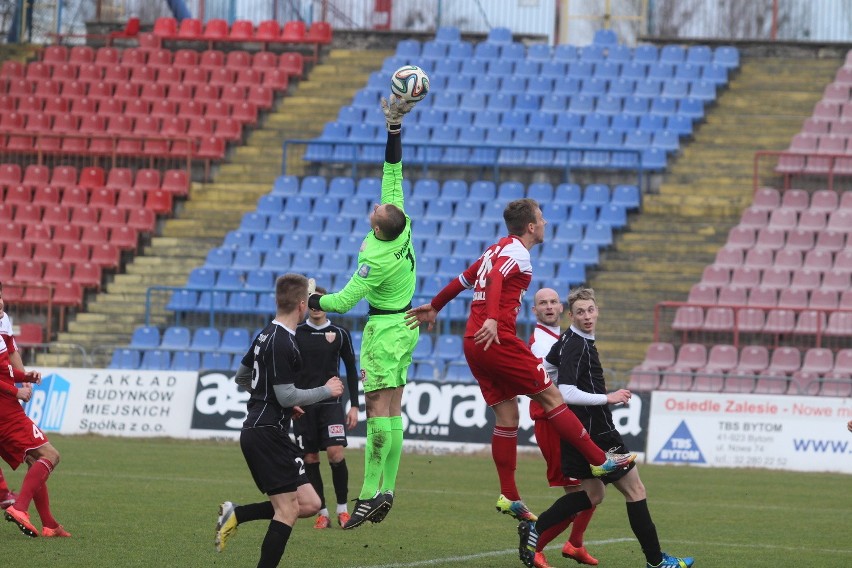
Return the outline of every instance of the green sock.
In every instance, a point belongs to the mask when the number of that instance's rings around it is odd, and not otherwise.
[[[364,481],[358,499],[372,499],[378,490],[385,463],[391,448],[391,419],[387,417],[373,417],[367,419],[367,436],[365,452],[365,466]]]
[[[394,492],[400,462],[402,453],[403,439],[403,425],[401,416],[393,416],[389,418],[390,424],[390,440],[391,438],[390,450],[384,465],[382,492],[390,491]]]

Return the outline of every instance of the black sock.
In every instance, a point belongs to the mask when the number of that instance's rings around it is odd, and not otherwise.
[[[238,524],[245,522],[253,521],[257,520],[272,519],[274,515],[274,509],[270,501],[265,501],[251,504],[235,506],[234,513]]]
[[[292,531],[292,527],[276,520],[271,520],[266,534],[261,547],[261,556],[257,568],[277,568],[282,557],[288,540]]]
[[[654,566],[658,564],[662,561],[662,555],[657,533],[655,526],[651,518],[647,505],[647,499],[639,501],[626,503],[627,513],[631,528],[638,540],[648,563]]]
[[[553,505],[541,514],[535,524],[536,531],[540,534],[549,528],[556,525],[579,512],[592,507],[592,504],[585,491],[577,492],[566,494],[555,501]]]
[[[345,459],[344,459],[337,463],[330,463],[331,470],[336,499],[337,504],[345,504],[348,499],[348,468]]]
[[[306,463],[305,466],[307,478],[319,496],[321,501],[321,509],[325,508],[324,486],[320,470],[320,463]]]

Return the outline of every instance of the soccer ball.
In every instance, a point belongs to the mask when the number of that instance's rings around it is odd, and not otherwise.
[[[427,94],[429,90],[429,79],[426,73],[420,68],[414,65],[406,65],[396,70],[393,74],[391,80],[391,92],[409,102],[414,102],[422,100]]]

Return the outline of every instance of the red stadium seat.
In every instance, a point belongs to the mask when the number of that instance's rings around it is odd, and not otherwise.
[[[220,87],[234,86],[236,78],[236,70],[225,67],[221,67],[212,70],[209,77],[209,84]]]
[[[183,85],[189,85],[193,87],[193,93],[199,88],[208,84],[209,70],[201,67],[192,67],[185,69],[183,77]]]
[[[225,65],[234,70],[246,68],[250,68],[252,63],[252,57],[248,52],[238,50],[232,51],[227,54]]]
[[[23,185],[17,185],[9,188],[6,193],[4,203],[8,205],[20,205],[30,206],[33,200],[34,190],[32,187]],[[40,217],[40,207],[39,210],[39,219]]]
[[[188,49],[179,49],[174,54],[173,64],[175,68],[188,69],[198,66],[199,60],[199,55],[197,51]]]
[[[67,187],[63,190],[60,203],[71,207],[84,206],[88,205],[88,191],[78,187]]]
[[[203,38],[207,40],[225,40],[228,36],[228,25],[226,20],[220,19],[210,19],[207,23],[203,33]],[[191,37],[196,37],[201,34],[197,34]]]
[[[83,293],[82,289],[78,283],[73,281],[63,281],[55,283],[52,301],[55,306],[76,307],[82,306],[83,297]]]
[[[23,346],[28,346],[37,345],[43,343],[44,335],[44,331],[41,325],[37,323],[22,323],[20,326],[20,333],[15,336],[15,342]]]
[[[302,21],[295,20],[293,21],[289,21],[284,24],[280,40],[285,42],[294,43],[301,43],[305,41],[306,29],[306,24]]]
[[[151,209],[134,209],[129,212],[127,222],[127,226],[132,228],[141,233],[150,233],[154,231],[156,224],[156,215]]]
[[[236,84],[245,87],[261,86],[263,79],[263,70],[252,68],[248,69],[243,69],[237,70],[237,73],[235,81]]]
[[[120,192],[115,206],[124,209],[130,209],[139,208],[144,206],[144,196],[143,192],[138,190],[135,187],[130,189],[126,189]]]
[[[137,37],[139,35],[140,27],[140,19],[137,17],[130,17],[127,21],[123,29],[111,32],[108,37],[110,41],[118,39],[129,39]]]
[[[0,76],[7,78],[19,78],[23,79],[25,77],[26,69],[25,65],[18,61],[10,60],[2,61],[2,67],[0,67]]]
[[[108,208],[105,208],[100,211],[99,222],[103,227],[112,228],[126,225],[127,215],[127,210],[116,207],[112,207]]]
[[[189,180],[186,170],[167,170],[163,176],[161,189],[169,192],[177,196],[184,196],[188,194],[189,188]]]
[[[51,241],[35,244],[33,252],[33,258],[43,263],[54,262],[59,261],[61,256],[62,250],[62,245]]]
[[[279,23],[275,20],[265,20],[259,23],[256,34],[256,39],[270,42],[279,40],[281,35],[281,28]]]
[[[71,271],[72,264],[57,260],[56,261],[46,262],[45,265],[45,269],[42,277],[45,282],[52,283],[58,283],[68,281],[71,279],[72,269]]]
[[[254,35],[254,26],[252,21],[248,20],[236,20],[232,25],[229,35],[229,39],[233,41],[238,41],[251,40]]]
[[[147,192],[159,189],[161,178],[159,170],[147,168],[138,170],[133,187],[138,191]]]
[[[158,189],[147,193],[145,199],[145,208],[159,214],[166,214],[171,213],[173,204],[172,203],[172,193]]]
[[[127,48],[122,51],[120,57],[120,61],[123,66],[134,68],[144,67],[147,64],[148,56],[147,50],[136,48]]]
[[[290,76],[301,77],[304,72],[304,59],[301,53],[295,52],[285,52],[280,55],[278,68]]]
[[[19,241],[12,242],[7,242],[6,248],[3,259],[12,262],[19,263],[32,260],[33,256],[33,252],[35,245],[34,243]]]
[[[307,41],[324,45],[330,44],[332,40],[332,30],[331,26],[328,22],[320,21],[312,23],[306,35],[306,39]]]
[[[109,243],[120,249],[129,250],[135,250],[138,244],[138,234],[136,230],[126,225],[123,225],[111,228],[110,232]]]
[[[103,187],[105,183],[105,174],[103,169],[96,166],[83,168],[80,172],[79,187],[89,189]]]
[[[172,38],[177,35],[177,22],[175,18],[160,17],[155,20],[153,31],[154,35],[164,39]]]
[[[102,271],[100,265],[90,262],[82,262],[74,265],[73,281],[85,288],[100,288],[102,280]]]
[[[64,246],[61,259],[66,261],[77,262],[84,260],[88,260],[89,249],[78,250],[73,246],[82,247],[79,243],[82,227],[75,225],[67,224],[54,227],[53,242]],[[85,254],[85,257],[78,256]]]
[[[91,255],[90,262],[104,268],[117,268],[120,261],[120,252],[117,247],[109,243],[104,239],[97,243],[93,244]]]
[[[44,269],[44,264],[38,261],[29,260],[18,262],[16,266],[14,279],[23,282],[39,282],[43,279]]]
[[[200,58],[199,65],[207,71],[224,66],[226,60],[225,53],[220,50],[208,49],[201,53]]]
[[[171,51],[166,49],[154,49],[152,50],[148,50],[148,57],[147,64],[152,67],[159,69],[158,80],[162,81],[162,72],[164,68],[171,68],[173,63],[173,56]]]
[[[188,123],[187,119],[177,116],[171,116],[162,120],[161,126],[160,135],[166,137],[177,137],[185,135]]]
[[[16,185],[20,183],[22,179],[22,172],[21,167],[17,164],[7,164],[9,163],[0,165],[0,186],[7,186]]]
[[[203,31],[202,29],[203,25],[200,19],[194,18],[184,18],[180,23],[177,33],[177,37],[181,39],[186,39],[190,40],[201,39],[203,35]],[[209,24],[214,22],[217,20],[211,20]],[[156,32],[156,22],[155,24],[155,34]]]
[[[53,225],[63,225],[68,223],[70,218],[70,209],[66,206],[55,204],[57,205],[49,205],[44,208],[42,219],[42,223]]]

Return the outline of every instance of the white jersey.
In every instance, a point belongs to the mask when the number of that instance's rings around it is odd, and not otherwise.
[[[10,316],[4,312],[2,317],[0,317],[0,334],[13,335],[12,326],[12,322]]]
[[[549,326],[537,323],[529,340],[530,348],[533,354],[542,360],[545,369],[552,381],[556,384],[558,377],[558,368],[545,360],[545,358],[552,347],[558,340],[561,332],[559,326]]]

